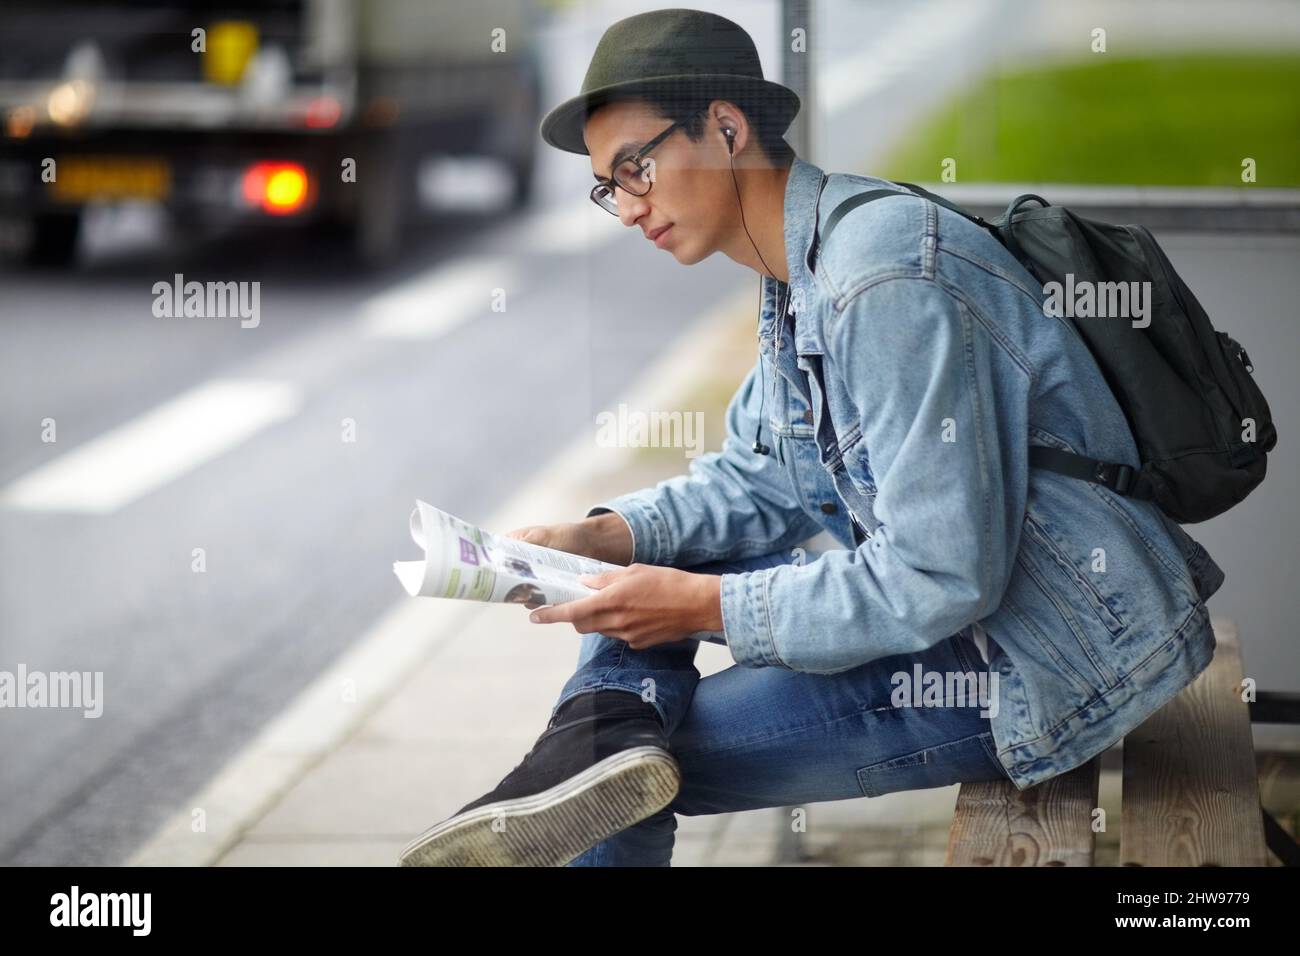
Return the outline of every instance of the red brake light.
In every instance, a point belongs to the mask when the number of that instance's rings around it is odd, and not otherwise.
[[[331,96],[322,96],[312,100],[307,104],[304,116],[304,124],[310,128],[330,128],[337,124],[342,114],[342,107],[338,100]]]
[[[243,195],[246,202],[274,215],[288,215],[301,210],[308,200],[310,183],[306,170],[300,164],[283,162],[260,162],[252,165],[245,171],[243,179]]]

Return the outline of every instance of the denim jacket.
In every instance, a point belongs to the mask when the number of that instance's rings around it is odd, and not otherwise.
[[[984,631],[999,697],[990,721],[1000,760],[1021,790],[1078,766],[1125,736],[1208,666],[1216,645],[1205,603],[1224,576],[1207,552],[1153,503],[1125,498],[1100,485],[1027,466],[1028,445],[1041,444],[1136,467],[1140,462],[1129,426],[1083,341],[1067,319],[1044,314],[1042,286],[987,232],[962,217],[876,178],[832,173],[795,158],[784,196],[784,235],[790,282],[763,278],[759,357],[728,406],[724,448],[692,459],[688,473],[596,505],[587,513],[618,512],[633,531],[633,562],[679,566],[785,551],[825,529],[845,546],[810,561],[721,576],[725,640],[737,664],[833,675],[887,655],[917,653],[976,624]],[[842,220],[826,243],[814,243],[814,229],[845,196],[881,187],[901,192],[858,207]],[[760,421],[771,455],[750,448]]]

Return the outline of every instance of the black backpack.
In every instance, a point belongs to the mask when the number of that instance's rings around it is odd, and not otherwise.
[[[1000,218],[991,223],[911,183],[895,184],[957,213],[991,232],[1042,284],[1089,282],[1095,289],[1103,283],[1150,282],[1149,325],[1139,328],[1110,316],[1094,321],[1066,313],[1092,354],[1129,423],[1142,461],[1139,470],[1043,446],[1030,446],[1030,465],[1106,486],[1121,495],[1153,501],[1172,519],[1184,525],[1214,518],[1244,499],[1266,476],[1266,453],[1276,445],[1276,433],[1267,401],[1252,376],[1253,367],[1243,346],[1216,328],[1147,228],[1139,225],[1116,225],[1090,220],[1029,193],[1016,198]],[[831,211],[819,238],[823,244],[837,223],[851,210],[872,200],[900,194],[895,190],[875,189],[847,198]]]

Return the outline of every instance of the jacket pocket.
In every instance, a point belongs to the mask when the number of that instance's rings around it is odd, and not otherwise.
[[[1095,615],[1114,637],[1119,637],[1126,631],[1127,627],[1097,588],[1083,573],[1075,562],[1047,531],[1045,527],[1027,511],[1024,520],[1024,527],[1047,555],[1057,564],[1061,571],[1073,584]]]
[[[845,451],[843,456],[846,469],[850,479],[863,495],[870,499],[874,499],[878,491],[871,468],[866,444],[859,435]]]

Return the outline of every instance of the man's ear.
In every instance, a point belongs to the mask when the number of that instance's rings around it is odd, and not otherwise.
[[[728,142],[724,131],[730,129],[732,132],[731,142],[734,151],[739,152],[748,141],[748,127],[743,115],[735,105],[726,100],[719,100],[712,103],[712,116],[716,122],[719,133],[723,138],[723,143]]]

